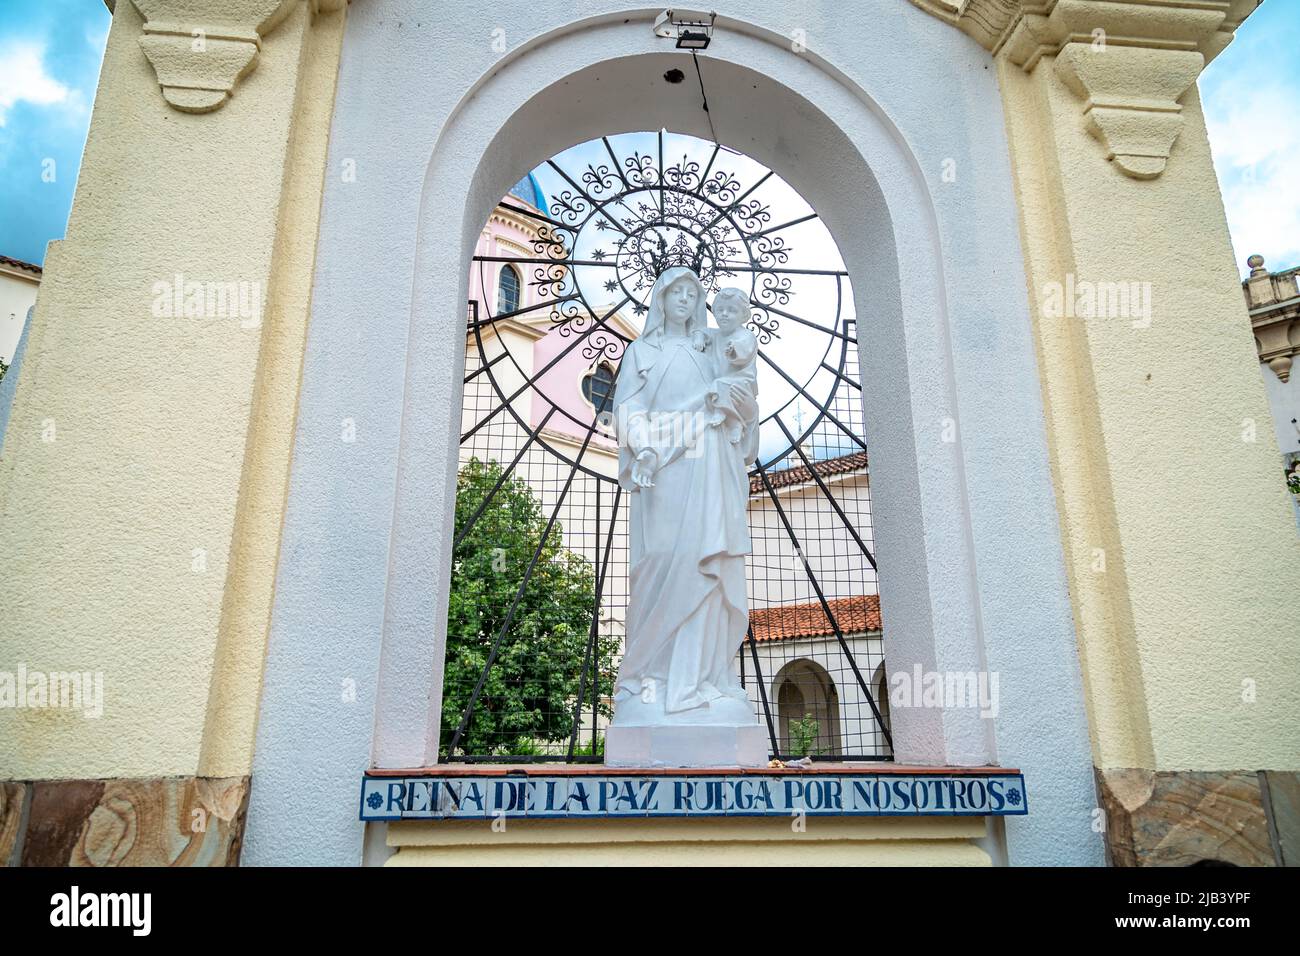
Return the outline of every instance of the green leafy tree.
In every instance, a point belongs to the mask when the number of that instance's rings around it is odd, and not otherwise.
[[[536,753],[546,744],[567,743],[573,730],[573,713],[591,629],[595,581],[591,563],[565,547],[559,521],[551,529],[503,639],[458,751],[477,754],[519,755]],[[444,747],[449,746],[544,532],[549,515],[526,482],[513,476],[506,480],[470,528],[453,555],[442,720]],[[472,459],[462,467],[458,476],[455,524],[458,539],[503,473],[500,464]],[[603,702],[612,692],[613,658],[618,649],[617,638],[598,637],[596,653],[599,698]],[[590,720],[592,681],[589,669],[582,711]],[[599,712],[610,717],[609,705],[601,703]]]
[[[0,359],[0,381],[2,381],[5,375],[9,369],[10,365],[5,363],[3,359]]]

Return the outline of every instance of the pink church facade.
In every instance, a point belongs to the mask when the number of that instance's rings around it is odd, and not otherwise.
[[[514,319],[484,326],[484,334],[496,334],[509,339],[505,344],[515,359],[535,370],[552,367],[515,402],[522,416],[534,429],[546,422],[543,433],[581,445],[596,415],[595,403],[610,385],[625,343],[615,335],[607,336],[609,344],[599,356],[591,356],[584,347],[571,348],[575,339],[564,335],[554,318],[561,313],[552,306],[539,307],[535,278],[523,264],[492,261],[505,258],[540,257],[535,244],[538,239],[537,221],[518,209],[548,214],[545,196],[531,174],[514,187],[491,214],[478,239],[474,254],[483,258],[476,263],[470,278],[469,297],[477,303],[479,318]],[[614,454],[616,447],[609,429],[600,427],[593,436],[588,452]],[[609,322],[624,338],[634,338],[640,331],[620,311]],[[602,317],[610,310],[606,303],[591,303]],[[589,462],[596,470],[606,472],[607,465]],[[533,339],[530,349],[522,345],[524,337]],[[584,310],[578,322],[591,322]]]

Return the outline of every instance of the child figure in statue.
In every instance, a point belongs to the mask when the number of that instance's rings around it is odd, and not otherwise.
[[[718,329],[711,330],[709,347],[716,377],[710,396],[712,407],[723,415],[725,433],[732,444],[745,444],[742,450],[745,466],[751,465],[757,456],[758,430],[753,424],[757,409],[757,339],[744,325],[749,316],[749,300],[744,291],[738,288],[724,288],[715,295],[712,311]]]

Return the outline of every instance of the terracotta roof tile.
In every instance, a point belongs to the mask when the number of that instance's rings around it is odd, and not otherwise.
[[[812,603],[777,606],[753,610],[750,614],[750,621],[756,641],[782,640],[833,635],[834,630],[818,600]],[[872,594],[827,600],[831,613],[844,636],[881,629],[879,595]]]
[[[868,467],[868,457],[866,452],[858,452],[813,463],[817,475],[822,478],[861,470],[865,471]],[[812,473],[806,465],[800,465],[795,467],[767,473],[768,482],[774,490],[791,486],[809,483],[813,481]],[[750,478],[750,494],[766,493],[761,476],[755,475]]]
[[[41,266],[0,254],[0,264],[25,271],[33,273],[39,277],[43,271]]]

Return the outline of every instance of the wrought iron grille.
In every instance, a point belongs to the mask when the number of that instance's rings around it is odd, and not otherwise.
[[[516,226],[515,238],[484,247],[472,264],[478,295],[469,302],[459,484],[443,720],[443,760],[598,760],[620,653],[627,595],[627,496],[618,485],[609,410],[582,399],[582,380],[603,364],[614,367],[636,333],[656,276],[671,265],[691,265],[711,292],[732,284],[745,290],[752,306],[749,326],[760,342],[760,457],[751,473],[750,629],[737,665],[778,757],[889,760],[892,745],[888,725],[855,319],[848,279],[824,225],[789,186],[748,158],[708,142],[662,132],[602,138],[561,153],[536,171],[531,182],[550,181],[550,200],[507,197],[494,214]],[[486,300],[507,264],[525,278],[521,301],[494,312]],[[594,401],[608,402],[611,390],[587,388]]]

